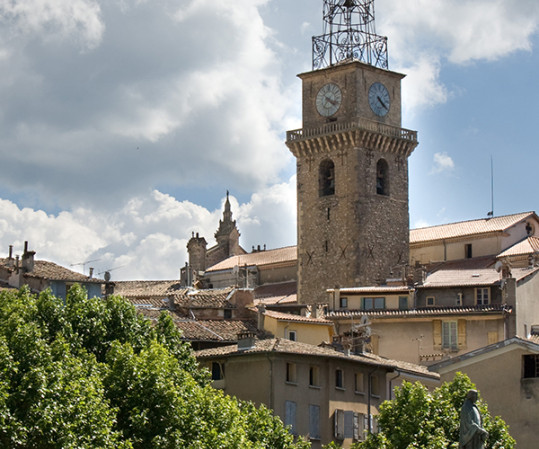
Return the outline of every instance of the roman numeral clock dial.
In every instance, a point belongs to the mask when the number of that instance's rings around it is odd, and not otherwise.
[[[340,89],[336,84],[332,83],[328,83],[323,86],[319,91],[316,97],[316,107],[319,114],[325,117],[329,117],[335,114],[339,109],[341,105],[342,99],[342,93]]]

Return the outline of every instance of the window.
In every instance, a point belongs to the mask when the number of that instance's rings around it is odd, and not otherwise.
[[[346,297],[340,297],[339,302],[339,306],[341,309],[349,307],[348,306],[348,298]]]
[[[212,362],[212,367],[211,371],[212,375],[211,379],[215,381],[216,380],[220,380],[224,379],[224,367],[221,363],[217,362]]]
[[[399,297],[399,310],[407,310],[408,308],[408,297],[404,296],[405,297]]]
[[[463,304],[463,293],[459,293],[461,292],[457,293],[456,304],[458,306],[462,306]]]
[[[227,319],[231,319],[232,317],[232,310],[230,309],[224,309],[224,318]]]
[[[288,339],[292,341],[298,341],[296,340],[297,336],[296,331],[292,331],[292,330],[288,332]]]
[[[294,363],[286,363],[286,382],[291,383],[296,383],[297,380],[296,375],[296,364]]]
[[[341,369],[336,369],[335,374],[335,384],[336,388],[344,389],[344,385],[343,372]]]
[[[523,373],[523,378],[539,378],[539,355],[523,355],[523,366],[524,364]]]
[[[320,406],[316,405],[309,405],[309,433],[310,439],[320,439],[320,432],[319,428],[320,416]]]
[[[426,305],[427,307],[431,307],[435,306],[435,298],[434,296],[430,296],[426,298]]]
[[[327,196],[335,194],[335,170],[334,163],[329,158],[321,162],[319,170],[319,197]]]
[[[364,383],[364,374],[362,373],[355,373],[354,384],[355,392],[358,393],[362,394],[365,392]]]
[[[490,302],[490,289],[488,288],[477,288],[475,289],[476,299],[476,304],[479,305],[488,305]]]
[[[472,244],[465,244],[465,258],[468,259],[472,258]]]
[[[289,431],[294,435],[298,434],[297,433],[296,424],[296,410],[297,406],[295,402],[291,401],[285,401],[285,418],[284,423],[286,427],[289,427]]]
[[[375,309],[379,310],[381,309],[385,309],[385,297],[371,298],[365,297],[367,298],[362,298],[362,309],[365,310],[371,310]]]
[[[458,350],[457,333],[457,321],[443,321],[442,324],[442,349]]]
[[[311,366],[309,370],[309,386],[313,386],[317,387],[320,385],[319,382],[319,368],[316,366]]]
[[[364,415],[351,411],[347,411],[336,409],[334,413],[334,439],[341,440],[352,438],[357,441],[364,439],[364,430],[365,422]]]
[[[377,164],[376,190],[377,194],[382,195],[389,195],[389,177],[388,175],[389,171],[387,161],[380,159]]]

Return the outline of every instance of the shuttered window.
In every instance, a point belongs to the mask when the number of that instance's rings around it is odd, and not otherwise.
[[[317,405],[309,405],[309,435],[311,439],[320,439],[320,429],[319,431],[320,423],[320,407]]]
[[[290,401],[285,401],[285,421],[284,423],[286,427],[290,426],[289,430],[291,434],[297,435],[296,422],[296,409],[297,405],[296,402]]]

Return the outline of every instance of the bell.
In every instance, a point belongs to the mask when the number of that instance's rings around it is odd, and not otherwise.
[[[357,5],[355,0],[345,0],[343,4],[344,7],[351,8]]]

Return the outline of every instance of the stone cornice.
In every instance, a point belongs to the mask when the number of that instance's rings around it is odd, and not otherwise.
[[[352,121],[329,123],[317,128],[307,128],[288,131],[286,144],[295,157],[305,156],[317,153],[353,147],[359,148],[378,149],[384,152],[398,154],[408,158],[417,145],[417,132],[365,119],[357,119]]]

